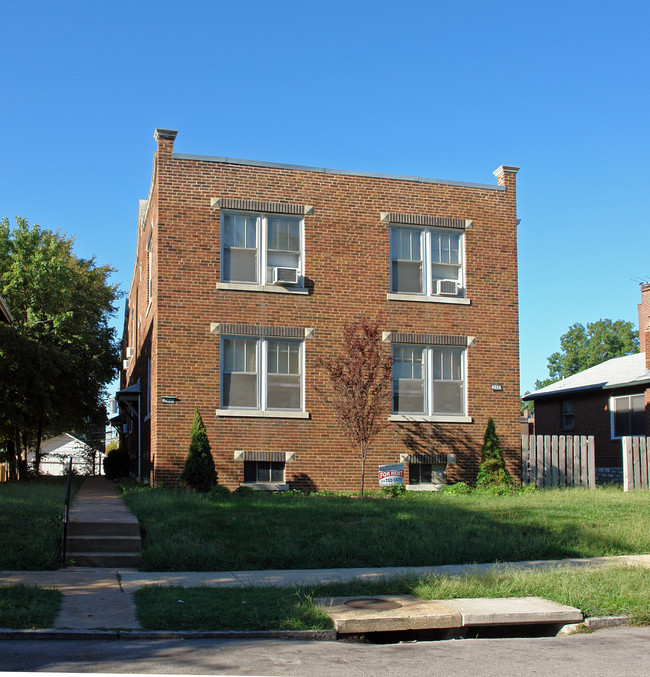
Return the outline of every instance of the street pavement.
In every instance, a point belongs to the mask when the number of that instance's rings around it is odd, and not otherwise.
[[[548,638],[452,640],[378,645],[356,643],[261,640],[244,639],[236,641],[201,640],[73,641],[4,641],[0,647],[0,671],[63,673],[192,674],[322,677],[442,676],[447,677],[506,677],[510,675],[543,677],[640,677],[650,674],[650,627],[620,627],[600,630],[594,633]]]

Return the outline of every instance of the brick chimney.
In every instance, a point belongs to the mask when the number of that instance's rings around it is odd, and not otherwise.
[[[641,286],[641,302],[638,306],[639,334],[639,346],[640,352],[646,352],[646,364],[649,364],[649,357],[647,348],[650,348],[650,339],[647,335],[650,331],[650,283],[643,283]]]
[[[158,145],[158,151],[157,153],[158,157],[165,156],[165,159],[170,159],[172,154],[174,141],[177,135],[177,130],[162,129],[156,128],[154,134],[154,138]]]

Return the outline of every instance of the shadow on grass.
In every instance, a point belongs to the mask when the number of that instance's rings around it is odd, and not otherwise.
[[[633,496],[614,490],[602,491],[570,490],[498,497],[475,493],[465,496],[417,493],[393,499],[290,494],[256,494],[250,497],[232,496],[219,502],[182,490],[154,489],[124,496],[143,528],[143,569],[151,571],[203,571],[415,566],[600,556],[650,551],[650,495]]]

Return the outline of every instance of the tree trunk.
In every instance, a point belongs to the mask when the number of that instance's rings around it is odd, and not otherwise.
[[[21,434],[19,430],[16,430],[16,446],[17,468],[17,472],[18,480],[23,480],[27,479],[27,459],[26,438],[26,434],[22,434],[24,445],[21,442]]]
[[[8,439],[6,442],[6,447],[7,459],[9,468],[9,472],[8,479],[14,481],[17,479],[17,462],[15,444],[14,440]]]
[[[367,450],[368,446],[366,442],[360,444],[361,454],[361,481],[360,496],[362,499],[364,490],[365,472],[365,463],[367,454]]]
[[[34,471],[38,476],[40,473],[41,450],[42,430],[43,418],[39,417],[35,443],[34,464]]]

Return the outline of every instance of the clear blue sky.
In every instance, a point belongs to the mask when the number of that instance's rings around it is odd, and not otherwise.
[[[113,280],[128,290],[134,257],[138,200],[148,194],[156,127],[179,129],[176,151],[495,184],[492,171],[502,164],[518,165],[521,380],[522,393],[547,374],[546,359],[571,324],[609,318],[635,321],[640,280],[649,280],[648,216],[650,212],[649,66],[650,5],[645,1],[456,2],[308,1],[62,2],[0,0],[0,135],[0,217],[20,215],[43,226],[76,235],[76,253],[118,268]],[[121,333],[123,306],[115,322]]]

